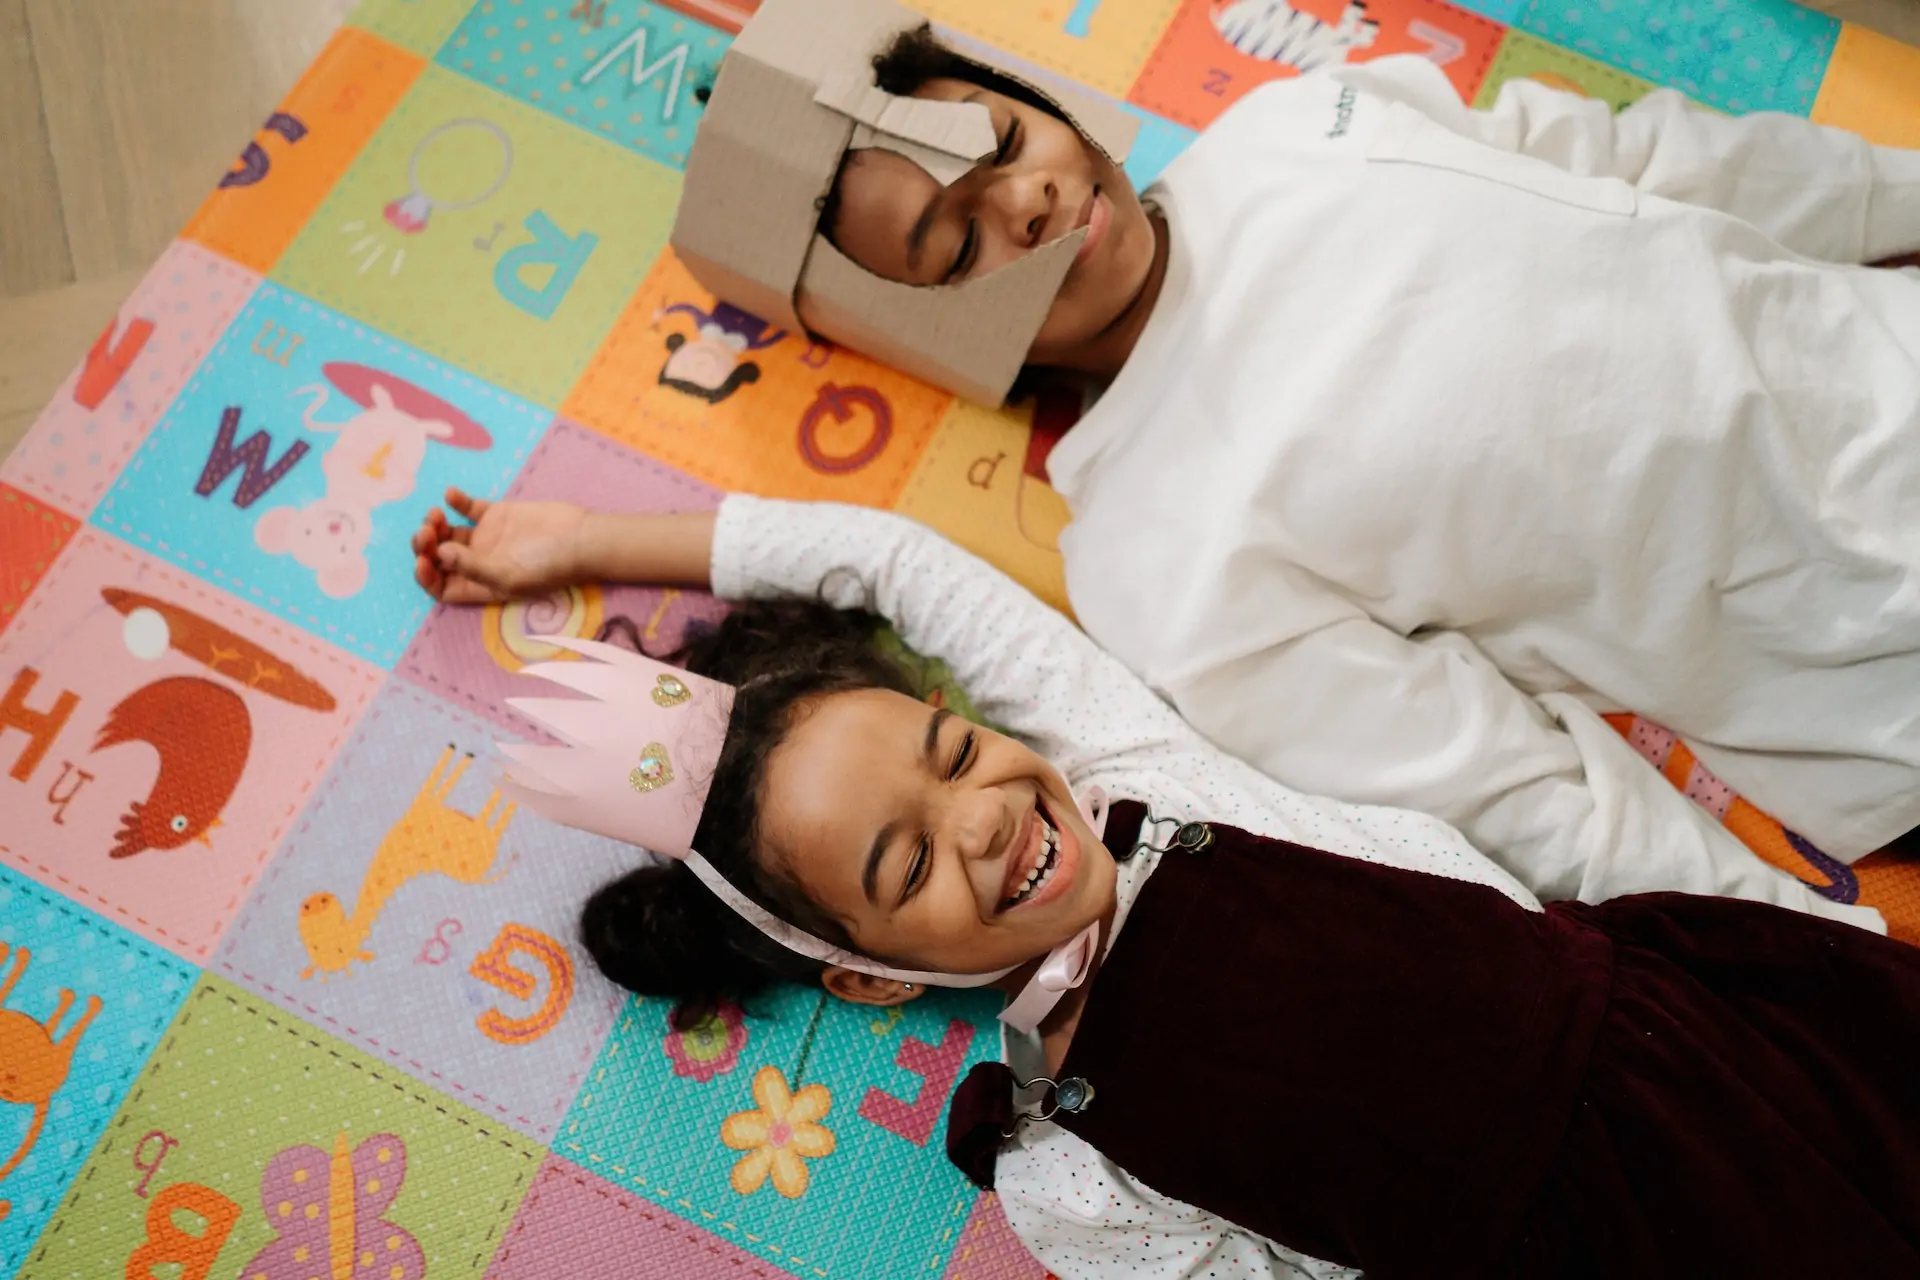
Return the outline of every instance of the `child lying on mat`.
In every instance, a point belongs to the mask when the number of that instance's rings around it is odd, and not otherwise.
[[[863,123],[840,159],[792,305],[826,336],[881,353],[841,302],[813,310],[821,255],[951,306],[1083,235],[1024,351],[1029,362],[1112,380],[1047,464],[1074,517],[1061,542],[1071,605],[1084,627],[1225,749],[1302,789],[1437,813],[1505,867],[1557,898],[1585,894],[1584,869],[1660,843],[1739,854],[1737,839],[1676,795],[1593,714],[1627,708],[1676,731],[1718,777],[1834,857],[1850,863],[1920,825],[1920,273],[1856,266],[1920,248],[1920,158],[1782,114],[1726,118],[1663,90],[1622,111],[1524,80],[1505,85],[1491,110],[1468,110],[1442,71],[1418,56],[1341,66],[1253,90],[1212,124],[1143,196],[1054,96],[951,50],[904,13],[901,34],[870,63],[883,100],[986,113],[996,147],[957,177]],[[706,211],[733,175],[695,147],[684,200]],[[724,67],[702,130],[727,130],[731,75]]]
[[[998,572],[909,521],[880,511],[729,497],[716,514],[620,517],[553,503],[486,503],[448,495],[469,526],[432,512],[414,540],[418,580],[441,601],[477,604],[575,582],[617,579],[704,585],[743,604],[666,666],[614,647],[563,639],[584,658],[528,670],[588,696],[514,703],[572,746],[504,748],[515,795],[541,812],[680,860],[635,871],[597,891],[583,910],[583,941],[607,976],[633,990],[678,1000],[682,1022],[781,982],[819,982],[846,1000],[886,1006],[920,997],[927,985],[997,985],[1010,994],[1005,1062],[977,1069],[956,1097],[948,1151],[973,1178],[995,1186],[1015,1231],[1062,1277],[1420,1276],[1909,1274],[1920,1258],[1920,952],[1874,935],[1874,912],[1835,906],[1750,857],[1717,863],[1656,842],[1582,876],[1607,903],[1541,905],[1530,867],[1505,872],[1438,818],[1302,796],[1213,747],[1070,623]],[[999,733],[927,705],[909,676],[870,643],[879,619],[916,651],[945,660]],[[828,1140],[798,1114],[771,1144],[771,1176]]]

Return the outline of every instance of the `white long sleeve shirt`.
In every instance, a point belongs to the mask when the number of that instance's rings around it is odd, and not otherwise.
[[[1489,885],[1530,910],[1540,908],[1524,865],[1513,875],[1476,851],[1460,833],[1437,818],[1405,810],[1344,804],[1300,794],[1212,746],[1123,666],[1061,616],[997,570],[908,519],[863,508],[773,501],[735,495],[723,500],[716,523],[711,562],[712,589],[724,599],[821,595],[839,607],[866,607],[888,618],[913,650],[945,661],[982,716],[1020,737],[1059,768],[1075,791],[1092,786],[1146,803],[1154,816],[1210,821],[1344,855]],[[1014,1230],[1047,1268],[1068,1280],[1122,1274],[1140,1280],[1247,1280],[1299,1276],[1344,1280],[1352,1271],[1300,1255],[1205,1212],[1159,1195],[1057,1125],[1027,1123],[996,1165],[996,1189]],[[1690,882],[1885,931],[1871,909],[1837,906],[1749,854],[1746,867],[1714,864]],[[1613,862],[1594,874],[1595,899],[1652,888],[1635,867]],[[1145,851],[1121,866],[1115,936],[1156,858]],[[1006,1055],[1016,1070],[1038,1075],[1038,1042],[1009,1036]],[[1122,848],[1146,833],[1109,832],[1105,843]]]
[[[1850,862],[1920,824],[1920,274],[1844,265],[1920,249],[1920,153],[1890,151],[1789,116],[1718,117],[1663,91],[1624,111],[1517,80],[1486,113],[1466,109],[1441,73],[1421,58],[1387,58],[1257,89],[1215,122],[1148,192],[1167,215],[1172,246],[1164,289],[1130,360],[1048,463],[1074,517],[1062,539],[1069,596],[1082,625],[1218,744],[1300,789],[1440,814],[1543,896],[1587,898],[1655,884],[1703,892],[1749,858],[1741,843],[1638,759],[1595,713],[1630,709],[1679,733],[1720,779],[1834,856]]]

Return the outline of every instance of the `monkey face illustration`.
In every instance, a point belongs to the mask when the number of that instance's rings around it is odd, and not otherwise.
[[[761,370],[754,361],[743,359],[743,349],[728,340],[730,336],[705,327],[691,340],[678,333],[668,335],[664,341],[669,355],[658,376],[659,384],[715,405],[725,400],[740,387],[758,380]]]

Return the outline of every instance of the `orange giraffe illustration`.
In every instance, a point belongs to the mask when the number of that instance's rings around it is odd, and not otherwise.
[[[41,1134],[50,1109],[51,1099],[67,1080],[74,1051],[88,1026],[103,1006],[97,995],[88,997],[85,1011],[62,1037],[57,1030],[74,1003],[75,993],[62,989],[53,1015],[42,1025],[26,1015],[0,1007],[0,1102],[34,1107],[29,1128],[18,1150],[0,1166],[0,1183],[4,1181],[29,1155]],[[6,963],[11,954],[11,965],[0,987],[1,1007],[30,963],[30,951],[0,942],[0,963]],[[0,1199],[0,1221],[9,1216],[11,1203]]]
[[[402,886],[422,874],[440,874],[467,885],[491,884],[506,873],[490,874],[516,806],[494,790],[476,816],[447,807],[447,798],[473,761],[471,752],[453,764],[457,748],[449,744],[402,818],[386,834],[374,856],[350,917],[335,894],[323,892],[307,897],[299,910],[298,929],[311,964],[300,975],[304,978],[345,972],[354,961],[370,962],[375,956],[363,948],[379,913]]]

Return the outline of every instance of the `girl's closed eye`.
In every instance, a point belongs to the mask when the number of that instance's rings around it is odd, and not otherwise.
[[[970,729],[965,732],[949,766],[947,781],[954,781],[963,775],[974,759],[976,746],[976,732]]]
[[[916,844],[903,881],[901,893],[896,905],[903,906],[910,901],[925,882],[932,860],[932,839],[930,835],[922,835]]]
[[[911,899],[924,883],[932,861],[932,835],[922,835],[916,844],[905,875],[897,904],[902,906]],[[945,781],[957,781],[973,763],[977,750],[976,730],[968,729],[963,735],[951,757],[945,775]]]

